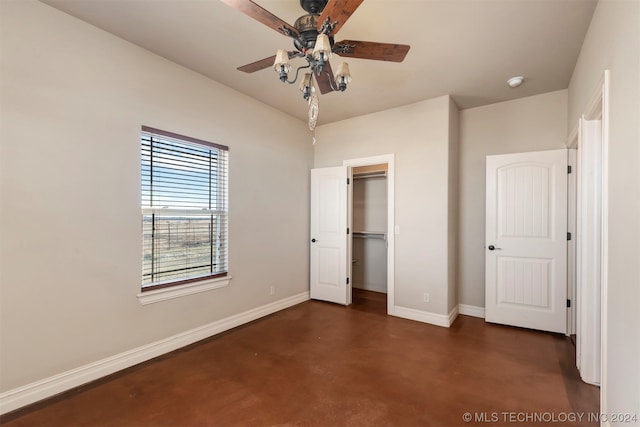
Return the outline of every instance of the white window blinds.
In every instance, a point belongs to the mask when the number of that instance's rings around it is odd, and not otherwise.
[[[141,136],[141,199],[142,221],[142,289],[146,290],[186,283],[204,278],[227,275],[228,214],[227,203],[227,169],[228,147],[143,126]]]

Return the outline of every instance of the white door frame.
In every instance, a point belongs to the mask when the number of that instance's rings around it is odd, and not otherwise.
[[[571,302],[570,306],[567,311],[567,327],[566,336],[575,335],[577,330],[576,319],[576,307],[577,303],[576,288],[576,275],[577,269],[576,264],[577,216],[577,144],[576,147],[568,149],[568,165],[572,172],[568,174],[567,209],[567,231],[571,234],[571,238],[567,243],[567,297]]]
[[[608,168],[609,136],[609,100],[610,70],[605,70],[597,89],[584,110],[581,119],[588,120],[601,120],[601,206],[601,215],[600,268],[600,327],[601,331],[600,344],[600,408],[601,413],[607,413],[608,404],[606,400],[607,376],[607,353],[608,349],[607,340],[608,313],[607,306],[608,284]],[[579,148],[581,142],[578,122],[569,136],[568,141],[568,148]],[[578,332],[582,323],[581,314],[578,315],[576,320]],[[577,214],[581,216],[580,206],[578,206]],[[580,305],[580,300],[575,302]]]
[[[387,173],[387,314],[394,315],[395,299],[395,217],[395,154],[382,155],[363,158],[344,160],[342,165],[349,167],[349,171],[354,167],[381,164],[387,164],[388,168]],[[351,221],[352,213],[349,207],[349,226],[352,227]],[[349,261],[351,258],[351,247],[349,244]],[[351,192],[350,194],[349,206],[351,206]],[[352,262],[349,262],[349,269]],[[353,175],[350,171],[348,175]],[[349,270],[349,275],[351,278],[351,273]]]

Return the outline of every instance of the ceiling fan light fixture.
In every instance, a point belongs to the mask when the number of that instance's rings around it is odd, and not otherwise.
[[[325,34],[319,34],[317,37],[312,55],[315,60],[324,62],[328,61],[332,54],[331,45],[329,37]]]
[[[363,59],[403,62],[410,45],[347,40],[335,43],[334,36],[364,0],[299,0],[300,4],[307,14],[298,18],[293,26],[282,20],[251,0],[222,0],[223,2],[285,36],[293,39],[295,50],[289,51],[282,49],[277,52],[272,66],[281,81],[292,85],[297,82],[302,70],[310,72],[304,73],[299,87],[309,104],[309,129],[314,131],[318,115],[318,97],[316,91],[323,94],[333,91],[345,91],[352,79],[347,62],[339,66],[337,75],[333,72],[329,60],[334,52],[340,56],[347,56]],[[238,70],[249,73],[268,68],[271,63],[270,57],[238,68]],[[306,65],[298,66],[292,79],[288,78],[293,69],[289,59],[304,59]]]
[[[315,89],[312,84],[312,74],[310,73],[305,73],[303,78],[300,84],[299,88],[303,93],[303,97],[306,101]]]
[[[279,75],[281,81],[286,81],[287,77],[287,74],[291,71],[292,67],[289,61],[289,57],[288,53],[285,49],[281,49],[277,51],[277,52],[273,68]]]
[[[338,90],[342,91],[346,90],[347,85],[352,81],[352,78],[350,72],[348,63],[344,62],[339,65],[338,70],[335,77],[335,80]]]

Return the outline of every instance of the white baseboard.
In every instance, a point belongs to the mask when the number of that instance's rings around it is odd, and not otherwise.
[[[0,394],[0,414],[4,414],[113,373],[151,359],[257,319],[303,302],[310,299],[308,291],[253,309],[249,310],[167,338],[55,375]]]
[[[484,319],[485,317],[485,308],[481,307],[463,304],[459,304],[458,307],[459,314],[465,315],[482,318]]]
[[[450,327],[458,314],[458,310],[457,306],[447,315],[437,314],[400,306],[394,306],[392,315],[399,317],[417,321],[443,327]]]
[[[450,312],[448,318],[448,326],[451,326],[458,316],[459,312],[459,307],[456,305]]]

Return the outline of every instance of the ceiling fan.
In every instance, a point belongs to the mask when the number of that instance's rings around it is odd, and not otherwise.
[[[351,79],[347,63],[342,63],[335,77],[328,60],[333,52],[341,57],[399,62],[403,61],[410,47],[409,45],[348,40],[334,42],[334,36],[364,0],[300,0],[300,5],[307,13],[296,20],[293,26],[284,21],[250,0],[222,0],[223,2],[280,33],[293,39],[295,51],[279,50],[276,55],[239,67],[238,70],[248,73],[252,73],[270,67],[274,68],[283,82],[294,83],[301,69],[309,68],[310,73],[306,73],[300,87],[306,100],[310,98],[315,90],[312,82],[315,76],[318,88],[322,94],[334,91],[344,91]],[[288,73],[292,70],[288,59],[303,58],[307,60],[307,65],[297,68],[295,79],[289,80]]]

